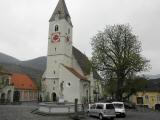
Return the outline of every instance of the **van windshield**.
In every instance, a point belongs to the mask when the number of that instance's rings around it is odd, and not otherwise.
[[[106,104],[106,109],[114,109],[114,108],[113,104]]]
[[[123,108],[123,104],[117,103],[115,103],[114,106],[116,108]]]

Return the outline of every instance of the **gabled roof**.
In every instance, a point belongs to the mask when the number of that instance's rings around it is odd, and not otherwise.
[[[69,22],[71,23],[72,26],[72,24],[71,21],[68,21],[68,18],[70,18],[70,16],[67,8],[64,0],[59,0],[59,1],[49,21],[49,22],[54,21],[57,14],[59,15],[59,19],[65,19]]]
[[[76,48],[73,46],[72,48],[72,52],[75,58],[80,66],[80,68],[81,68],[84,75],[89,75],[91,71],[91,68],[93,73],[93,78],[98,80],[102,80],[102,79],[97,72],[92,66],[91,63],[86,55],[82,53]]]
[[[73,46],[72,48],[72,52],[75,58],[80,66],[82,70],[84,75],[89,75],[91,70],[91,63],[85,54],[81,53],[78,49]]]
[[[37,85],[36,87],[35,83],[29,78],[30,77],[24,74],[18,73],[13,73],[11,76],[11,84],[13,84],[14,85],[16,89],[22,89],[33,90],[37,90]]]
[[[62,65],[67,69],[77,77],[81,80],[88,80],[85,76],[81,75],[78,71],[71,67],[69,67],[65,65]]]

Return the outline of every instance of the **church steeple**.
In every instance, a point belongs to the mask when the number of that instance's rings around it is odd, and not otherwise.
[[[66,4],[64,0],[59,0],[58,4],[57,4],[56,8],[53,13],[49,21],[50,22],[55,21],[56,17],[58,17],[58,19],[66,19],[72,26],[72,23],[70,19],[70,16],[68,10],[66,6]]]

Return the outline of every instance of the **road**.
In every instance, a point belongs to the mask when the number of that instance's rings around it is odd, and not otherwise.
[[[30,105],[24,104],[22,105],[0,105],[0,120],[71,120],[71,118],[64,116],[43,116],[31,113],[31,111],[32,111],[38,107],[35,105]],[[127,111],[127,114],[126,118],[116,118],[116,120],[160,120],[160,112],[148,112],[132,111]],[[87,118],[84,120],[97,120],[97,118],[91,117]]]

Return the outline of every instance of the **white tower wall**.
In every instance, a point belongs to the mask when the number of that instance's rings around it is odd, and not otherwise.
[[[68,15],[68,13],[64,13],[67,11],[62,11],[66,8],[61,9],[61,7],[65,7],[63,1],[61,0],[57,6],[58,6],[55,10],[51,19],[53,18],[54,19],[49,22],[48,42],[48,47],[47,62],[46,69],[44,77],[45,78],[44,81],[43,85],[45,85],[45,92],[44,94],[49,97],[49,101],[52,101],[52,93],[56,93],[57,97],[59,97],[60,89],[60,82],[61,77],[60,70],[60,66],[63,64],[68,66],[72,66],[72,26],[69,15],[66,20],[66,17]],[[57,41],[53,41],[53,35],[55,35],[56,33],[59,37],[59,40]],[[55,13],[58,9],[62,10],[61,13],[62,13],[66,16],[60,16],[60,14],[59,13]],[[58,27],[56,30],[55,27],[58,26]]]

